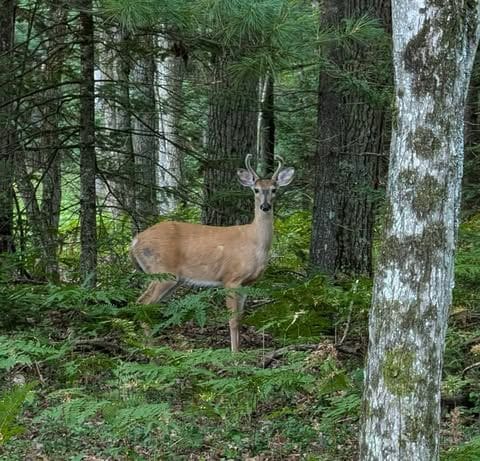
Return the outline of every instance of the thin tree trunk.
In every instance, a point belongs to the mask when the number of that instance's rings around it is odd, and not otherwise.
[[[118,171],[118,159],[119,155],[116,142],[117,114],[119,110],[117,98],[118,76],[116,65],[118,60],[117,39],[119,35],[115,27],[107,27],[101,33],[101,40],[96,49],[97,53],[97,67],[95,71],[96,93],[96,106],[95,110],[102,120],[102,131],[105,135],[97,140],[97,167],[99,175],[96,181],[97,196],[102,208],[108,210],[113,216],[118,216],[121,204],[117,195],[117,189],[114,176]]]
[[[241,82],[234,82],[228,73],[226,60],[217,56],[214,66],[213,82],[210,90],[207,143],[207,157],[204,176],[204,205],[202,211],[202,223],[212,225],[229,225],[242,224],[251,220],[251,208],[248,204],[245,194],[237,185],[236,169],[243,166],[245,157],[249,153],[254,153],[256,148],[257,124],[257,107],[258,95],[256,78],[246,79]]]
[[[262,83],[262,89],[260,113],[259,134],[258,132],[259,144],[259,157],[265,169],[265,177],[270,176],[274,173],[275,165],[274,157],[275,155],[275,130],[274,91],[274,77],[270,72]]]
[[[174,210],[178,203],[176,192],[182,181],[182,159],[183,155],[180,147],[181,143],[179,131],[179,125],[183,103],[183,83],[185,72],[185,57],[181,45],[176,43],[165,36],[159,35],[158,44],[163,58],[157,61],[157,102],[158,106],[160,138],[158,156],[158,184],[160,188],[160,210],[162,214],[168,213]]]
[[[132,224],[132,233],[136,234],[140,226],[137,220],[138,215],[136,210],[137,202],[137,181],[135,163],[135,155],[133,145],[132,128],[133,108],[132,110],[131,90],[132,68],[134,62],[132,58],[132,38],[128,32],[120,32],[119,50],[119,54],[117,62],[117,72],[119,81],[121,82],[119,86],[118,97],[119,106],[117,112],[117,133],[116,137],[120,153],[117,170],[119,174],[116,182],[116,194],[123,208],[127,211],[131,218]]]
[[[81,243],[80,270],[83,283],[87,286],[94,287],[96,283],[97,246],[96,231],[96,191],[95,187],[96,173],[95,134],[94,53],[94,26],[92,12],[92,0],[82,0],[81,4],[80,19],[81,78],[80,91],[80,215],[80,237]]]
[[[134,115],[132,122],[133,133],[132,138],[132,144],[135,157],[136,203],[135,207],[137,232],[141,231],[154,223],[158,215],[158,209],[156,195],[157,191],[156,176],[156,159],[158,150],[157,127],[157,122],[154,85],[156,68],[153,56],[153,44],[151,38],[141,41],[145,48],[141,50],[141,54],[132,70],[132,80],[133,86],[132,95]]]
[[[7,104],[14,93],[12,89],[12,76],[9,70],[12,64],[12,50],[14,42],[15,14],[16,0],[0,0],[0,107],[2,107],[0,114],[0,253],[13,252],[14,248],[13,231],[13,208],[14,148],[13,108],[13,104]]]
[[[50,7],[50,15],[52,19],[53,27],[49,30],[48,47],[52,56],[47,65],[46,86],[52,88],[45,93],[46,102],[44,106],[43,141],[44,148],[43,155],[43,167],[45,171],[42,183],[42,203],[40,211],[42,215],[42,219],[46,224],[46,230],[49,234],[48,239],[50,243],[47,249],[48,253],[46,271],[49,279],[55,280],[59,279],[58,254],[58,234],[61,200],[61,167],[62,159],[60,147],[61,142],[58,134],[62,101],[62,91],[60,85],[62,79],[63,63],[65,58],[64,39],[66,30],[65,23],[67,13],[61,3],[53,2]]]
[[[25,157],[25,153],[21,154],[17,151],[15,164],[16,176],[16,182],[21,196],[24,202],[32,232],[34,244],[40,254],[39,272],[40,277],[55,281],[58,277],[58,262],[56,252],[52,252],[52,248],[56,248],[57,243],[54,241],[55,237],[50,231],[47,220],[42,212],[36,196],[36,189],[31,181]]]
[[[444,344],[449,309],[452,298],[454,255],[459,215],[463,152],[463,118],[466,94],[474,56],[480,36],[480,3],[476,1],[465,3],[404,0],[393,3],[393,46],[395,73],[396,116],[393,134],[387,195],[387,216],[375,280],[369,327],[370,338],[364,398],[364,425],[361,443],[361,460],[416,460],[429,461],[439,459],[440,391]]]
[[[467,105],[465,113],[465,174],[463,180],[463,192],[462,196],[463,208],[471,214],[477,213],[480,209],[480,195],[479,191],[480,169],[480,65],[480,51],[477,50],[476,58],[474,64],[467,100]]]

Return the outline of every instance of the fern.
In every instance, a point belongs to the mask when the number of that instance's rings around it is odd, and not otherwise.
[[[64,356],[70,349],[69,345],[65,343],[57,347],[41,343],[40,340],[18,339],[14,339],[4,336],[0,336],[0,369],[4,369],[8,370],[17,365],[30,365],[34,362],[55,361]]]
[[[28,400],[35,383],[30,383],[26,385],[15,387],[0,397],[0,446],[6,443],[13,436],[20,434],[24,431],[24,427],[15,424],[15,420],[20,412],[24,402]]]
[[[222,415],[233,414],[237,418],[250,414],[254,411],[259,403],[264,402],[276,396],[291,396],[299,392],[311,393],[315,390],[317,379],[314,375],[303,370],[302,365],[298,363],[273,369],[257,369],[246,366],[232,367],[229,371],[236,376],[207,380],[200,385],[203,390],[203,398],[213,403],[217,412]]]
[[[72,389],[50,394],[50,399],[62,398],[63,402],[45,410],[36,418],[35,422],[52,422],[63,426],[73,432],[89,431],[90,422],[94,419],[102,419],[108,426],[110,430],[120,436],[125,436],[134,429],[140,428],[146,436],[152,430],[169,424],[172,418],[168,403],[147,403],[137,397],[123,400],[116,394],[107,395],[102,398],[96,399],[86,395],[80,389]]]
[[[155,327],[153,332],[155,333],[162,329],[175,325],[179,325],[188,319],[193,318],[199,326],[203,327],[205,325],[207,317],[207,310],[211,309],[210,299],[212,295],[212,290],[204,290],[178,299],[170,301],[164,311],[164,315],[168,318],[166,320]]]
[[[336,395],[330,399],[330,407],[323,412],[320,428],[330,434],[339,423],[346,418],[358,418],[361,405],[361,399],[360,395],[354,393],[352,394],[347,394],[343,393],[340,395]]]
[[[117,403],[109,407],[105,412],[106,420],[109,425],[114,432],[121,436],[125,436],[133,429],[137,427],[141,428],[143,433],[147,435],[154,429],[161,427],[165,428],[171,422],[172,418],[168,403],[146,403],[138,402],[136,398],[130,401],[128,400],[121,404]]]
[[[477,436],[468,442],[464,444],[457,447],[451,448],[441,455],[441,461],[478,461],[480,458],[480,437]]]

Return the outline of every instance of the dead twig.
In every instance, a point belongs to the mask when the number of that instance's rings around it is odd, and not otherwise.
[[[465,368],[462,372],[462,376],[465,376],[466,373],[471,370],[475,368],[476,368],[480,367],[480,362],[475,362],[477,363],[472,364]]]
[[[293,345],[289,345],[271,352],[271,353],[265,355],[261,364],[262,368],[268,368],[273,362],[275,360],[281,357],[287,353],[293,351],[312,351],[318,348],[318,344],[297,344]]]

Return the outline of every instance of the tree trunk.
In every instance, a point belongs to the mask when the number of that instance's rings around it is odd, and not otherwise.
[[[467,105],[465,113],[465,172],[463,180],[463,186],[462,201],[463,209],[471,214],[477,213],[480,209],[480,194],[479,190],[480,172],[480,164],[479,160],[480,150],[480,53],[477,49],[477,53],[473,68],[467,100]]]
[[[81,278],[86,287],[94,287],[96,283],[97,246],[96,231],[96,191],[95,187],[96,177],[95,132],[94,50],[94,28],[92,12],[92,0],[82,0],[80,15],[81,82],[80,87],[80,237],[81,245],[80,266]]]
[[[245,156],[256,152],[258,84],[257,78],[245,79],[241,82],[234,81],[228,72],[226,60],[218,57],[214,63],[213,81],[210,88],[207,142],[207,157],[204,176],[204,203],[202,211],[202,220],[204,224],[224,226],[228,225],[243,224],[251,220],[251,214],[250,197],[246,198],[244,191],[239,188],[236,172],[237,167],[243,167]]]
[[[97,68],[95,72],[96,106],[95,111],[102,121],[101,130],[96,140],[97,148],[97,167],[96,194],[100,203],[99,211],[108,210],[113,216],[118,216],[121,205],[117,192],[116,182],[119,178],[115,177],[119,169],[119,150],[116,142],[117,132],[117,115],[120,110],[117,99],[118,78],[117,65],[119,52],[116,47],[119,35],[115,26],[110,27],[106,26],[105,30],[100,31],[101,39],[96,49],[97,53]]]
[[[404,0],[393,3],[393,46],[395,73],[396,118],[394,124],[387,194],[387,216],[375,280],[369,327],[370,338],[364,399],[364,425],[361,443],[361,460],[439,460],[440,388],[445,334],[453,284],[454,253],[459,214],[463,153],[463,117],[468,82],[479,37],[480,4],[476,1],[466,3]]]
[[[141,40],[143,48],[132,71],[132,81],[133,85],[132,94],[133,115],[132,126],[133,131],[132,138],[132,144],[135,157],[136,199],[135,211],[136,215],[135,222],[137,226],[136,232],[142,231],[155,222],[158,215],[156,173],[156,159],[158,150],[156,106],[155,101],[155,76],[156,68],[153,56],[153,47],[152,38]]]
[[[2,107],[0,114],[0,253],[12,252],[14,248],[13,233],[13,205],[14,149],[13,104],[8,103],[14,93],[12,86],[13,80],[9,70],[12,65],[12,50],[14,42],[15,14],[16,0],[0,0],[0,107]]]
[[[265,177],[271,176],[275,169],[275,163],[274,159],[275,153],[275,123],[274,100],[274,77],[270,72],[262,83],[262,90],[259,123],[258,141],[259,143],[259,158],[264,166],[265,172]]]
[[[60,125],[60,117],[62,106],[62,92],[60,84],[62,80],[63,64],[65,57],[64,43],[66,28],[65,24],[67,13],[60,3],[55,2],[50,5],[50,15],[53,25],[48,32],[48,45],[51,58],[47,64],[46,85],[52,89],[47,90],[45,96],[46,102],[44,106],[42,143],[44,147],[42,154],[44,173],[42,184],[42,203],[40,211],[42,215],[42,219],[45,223],[50,245],[46,248],[48,256],[47,255],[45,271],[50,280],[58,280],[59,276],[58,257],[58,235],[61,200],[61,167],[62,159],[60,146],[61,142],[58,133]]]
[[[336,77],[331,77],[327,69],[320,74],[318,116],[318,141],[315,165],[316,169],[314,184],[314,205],[311,247],[311,263],[321,271],[333,274],[339,272],[371,275],[375,190],[379,185],[380,161],[387,148],[386,127],[387,113],[387,101],[374,102],[366,93],[354,88],[340,90]],[[342,2],[330,0],[324,3],[325,12],[323,17],[329,26],[337,26],[343,17],[353,18],[374,12],[381,19],[389,9],[389,0],[350,0]],[[346,73],[361,73],[361,66],[372,65],[372,53],[370,46],[358,45],[341,50],[332,49],[326,54],[332,64]],[[384,24],[388,30],[389,23]]]
[[[160,58],[157,62],[157,102],[158,106],[160,138],[158,156],[158,184],[160,188],[160,212],[163,214],[171,212],[175,209],[178,203],[176,192],[182,181],[182,154],[179,130],[179,123],[181,115],[183,102],[183,82],[185,71],[185,58],[182,47],[161,34],[158,39],[158,44],[161,52]]]
[[[338,215],[338,204],[341,192],[338,185],[339,178],[341,137],[343,132],[343,101],[339,92],[334,91],[335,81],[327,72],[321,70],[319,79],[317,121],[317,143],[314,162],[314,199],[312,219],[312,233],[310,251],[310,259],[313,266],[323,272],[332,274],[336,272],[337,264],[338,244],[337,237]],[[343,16],[344,6],[344,1],[326,0],[323,4],[323,8],[321,16],[322,25],[326,27],[333,25],[337,26]],[[339,62],[340,58],[334,58],[338,51],[333,49],[328,52],[329,58]]]

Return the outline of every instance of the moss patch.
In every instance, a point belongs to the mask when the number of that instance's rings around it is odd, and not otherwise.
[[[440,206],[445,198],[446,192],[446,188],[433,176],[428,174],[418,182],[413,198],[412,207],[418,218],[425,218],[434,211],[439,209]]]
[[[438,8],[437,13],[431,18],[427,18],[419,32],[410,40],[405,49],[404,58],[407,70],[413,75],[413,91],[418,95],[431,94],[441,91],[452,83],[457,73],[457,65],[456,50],[462,39],[462,31],[466,26],[470,31],[472,26],[469,16],[474,14],[469,7],[463,8],[461,4],[455,0],[440,1],[436,0],[430,0],[426,5]],[[434,40],[438,42],[436,46],[432,48],[431,44]],[[438,31],[442,31],[438,41],[437,37]]]
[[[381,369],[383,379],[388,390],[393,394],[399,396],[405,396],[413,392],[415,388],[415,381],[414,364],[415,354],[410,350],[404,347],[398,347],[386,352],[384,360]]]
[[[387,266],[398,261],[407,261],[410,256],[414,256],[419,265],[423,264],[430,260],[433,253],[440,247],[444,246],[446,241],[446,229],[442,222],[435,222],[425,227],[423,232],[419,235],[408,236],[401,239],[395,236],[391,236],[384,241],[380,257],[380,261]]]
[[[410,133],[407,142],[408,147],[416,153],[418,157],[428,160],[434,159],[441,150],[441,140],[434,134],[433,130],[427,127],[419,126],[414,133]]]

